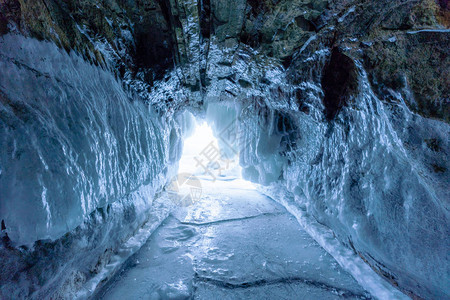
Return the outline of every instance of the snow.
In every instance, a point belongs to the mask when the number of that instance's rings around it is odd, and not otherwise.
[[[391,36],[388,40],[389,42],[394,43],[398,40],[397,39],[394,35],[392,38]]]
[[[317,36],[316,35],[312,35],[303,45],[296,55],[301,54],[309,45],[312,41],[316,40]]]
[[[356,8],[357,7],[353,6],[345,12],[338,20],[339,23],[342,23],[348,16],[350,14],[354,12],[355,12]]]
[[[432,32],[441,33],[449,33],[450,31],[450,29],[422,29],[424,30],[410,31],[406,32],[409,34],[415,34],[424,32],[427,33],[434,33]]]

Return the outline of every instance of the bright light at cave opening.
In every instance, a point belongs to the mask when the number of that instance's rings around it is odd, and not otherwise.
[[[198,164],[197,160],[201,160],[201,152],[209,146],[211,146],[218,150],[218,141],[214,136],[211,127],[205,122],[200,123],[200,124],[196,121],[194,130],[193,134],[184,140],[183,152],[179,164],[179,172],[199,173],[195,171],[201,171],[201,165]],[[207,163],[206,159],[205,161],[206,165]],[[200,170],[196,170],[200,168]]]
[[[205,184],[207,183],[215,186],[224,185],[248,189],[255,189],[255,185],[248,181],[243,180],[241,175],[242,171],[239,165],[239,155],[228,158],[222,158],[218,139],[214,136],[213,131],[206,121],[196,119],[193,134],[185,139],[181,158],[179,162],[179,173],[185,173],[194,175],[198,178]]]

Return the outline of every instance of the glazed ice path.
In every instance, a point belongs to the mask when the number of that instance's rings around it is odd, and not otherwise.
[[[353,278],[340,267],[334,259],[309,236],[283,207],[258,192],[244,181],[237,179],[230,182],[218,181],[214,183],[202,181],[203,194],[199,201],[188,207],[179,208],[163,222],[140,250],[127,261],[121,271],[95,296],[99,299],[341,299],[365,299],[371,297]]]

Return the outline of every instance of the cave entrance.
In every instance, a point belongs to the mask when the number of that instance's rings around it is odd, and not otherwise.
[[[264,149],[242,147],[250,136],[242,135],[238,138],[225,132],[240,133],[233,125],[252,126],[243,119],[238,119],[234,110],[225,104],[209,105],[204,116],[207,121],[199,120],[195,121],[191,115],[180,122],[185,132],[191,131],[190,136],[184,136],[184,146],[179,165],[179,171],[170,193],[176,205],[171,207],[170,214],[155,231],[143,247],[133,256],[131,261],[102,293],[101,299],[141,298],[170,299],[245,299],[251,293],[253,299],[278,298],[297,299],[299,294],[311,299],[333,299],[335,291],[342,295],[350,293],[357,298],[365,298],[363,289],[337,266],[337,262],[302,229],[296,219],[281,205],[257,190],[253,184],[242,179],[239,161],[245,166],[245,155],[252,151],[259,151],[274,170],[277,160],[271,160],[267,149],[275,144],[269,137],[263,137]],[[259,178],[253,174],[260,173],[255,169],[253,173],[244,173],[244,177]],[[235,149],[236,143],[240,143],[241,155]],[[281,139],[278,135],[274,140],[279,145]],[[307,277],[310,283],[304,284]],[[273,175],[265,174],[266,178]]]
[[[192,123],[191,133],[184,139],[182,155],[179,162],[179,166],[177,175],[170,184],[168,189],[172,196],[178,206],[188,207],[199,202],[211,202],[211,199],[216,199],[223,191],[231,189],[244,191],[255,190],[256,185],[242,178],[242,170],[239,164],[239,153],[223,138],[215,131],[206,120],[200,119],[195,119]],[[204,206],[211,207],[210,203],[201,205],[204,209]],[[209,213],[215,214],[214,211],[208,209]]]
[[[192,134],[184,140],[183,152],[179,164],[179,173],[190,173],[202,179],[213,183],[219,180],[224,180],[241,179],[241,169],[239,165],[239,160],[238,153],[225,149],[224,144],[220,136],[218,138],[214,135],[213,130],[209,124],[204,120],[195,120]]]

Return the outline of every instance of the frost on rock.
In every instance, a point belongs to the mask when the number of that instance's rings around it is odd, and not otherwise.
[[[56,239],[82,223],[93,211],[137,193],[145,187],[145,196],[133,204],[144,211],[150,207],[153,195],[162,187],[173,164],[178,160],[181,147],[179,126],[173,121],[161,118],[140,100],[126,91],[110,72],[89,64],[73,53],[69,55],[51,43],[38,41],[15,35],[4,35],[0,41],[0,68],[5,76],[0,77],[1,92],[0,143],[1,152],[0,161],[0,190],[1,200],[0,219],[4,220],[10,238],[15,245],[30,244],[39,239]]]

